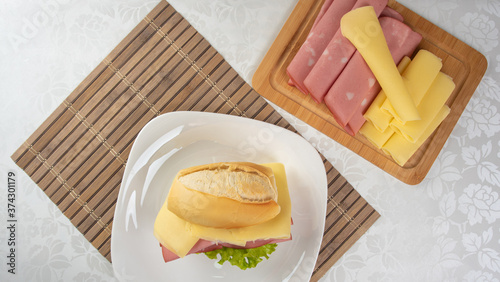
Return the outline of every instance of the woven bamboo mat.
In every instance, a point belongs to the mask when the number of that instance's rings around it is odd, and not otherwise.
[[[295,131],[287,121],[283,118],[239,76],[214,48],[178,13],[165,1],[161,1],[131,32],[89,75],[21,146],[11,157],[18,164],[71,221],[74,226],[111,262],[110,241],[114,210],[126,161],[136,136],[145,124],[158,115],[172,111],[203,111],[242,116],[268,122]],[[328,208],[323,242],[312,280],[318,280],[361,236],[380,216],[353,188],[323,156],[328,179]]]

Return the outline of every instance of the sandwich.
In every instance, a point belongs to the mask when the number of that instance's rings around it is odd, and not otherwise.
[[[155,220],[154,235],[160,244],[165,263],[196,253],[203,253],[211,259],[219,259],[219,265],[226,261],[243,269],[252,268],[275,251],[278,243],[291,240],[291,203],[283,164],[275,163],[260,165],[248,162],[223,162],[192,167],[180,170],[174,179],[167,197]]]

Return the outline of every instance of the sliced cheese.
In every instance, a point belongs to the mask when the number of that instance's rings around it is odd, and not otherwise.
[[[404,82],[393,60],[376,14],[372,6],[368,6],[356,9],[344,15],[341,20],[341,31],[344,36],[349,39],[358,50],[372,71],[380,85],[385,92],[389,100],[394,107],[400,120],[405,121],[419,120],[420,116]]]
[[[392,114],[386,111],[382,110],[382,106],[383,106],[385,101],[387,101],[385,92],[382,89],[364,114],[364,118],[372,124],[378,131],[383,132],[389,127],[390,123],[394,117]]]
[[[432,53],[424,49],[420,49],[402,75],[405,80],[406,85],[415,105],[419,105],[425,95],[440,71],[442,67],[442,60]],[[386,100],[381,107],[381,109],[392,116],[401,123],[405,122],[399,118],[395,110],[389,100]]]
[[[289,238],[291,229],[291,202],[289,194],[284,165],[276,162],[271,164],[262,164],[271,168],[272,168],[275,175],[277,187],[278,187],[278,204],[280,205],[281,209],[280,213],[274,218],[261,224],[241,228],[227,229],[213,228],[192,224],[192,233],[200,238],[212,241],[217,241],[231,243],[237,245],[244,245],[248,241],[252,241],[258,239],[268,239],[272,238],[281,239]]]
[[[185,257],[200,238],[191,234],[190,227],[191,224],[173,214],[167,207],[167,201],[165,201],[157,216],[154,226],[154,235],[162,245],[180,257]]]
[[[200,238],[212,241],[219,241],[242,246],[248,241],[273,238],[280,239],[289,238],[291,229],[291,202],[289,194],[284,165],[279,163],[263,164],[263,165],[271,168],[274,172],[278,191],[278,202],[281,208],[280,212],[275,218],[261,224],[242,228],[225,229],[221,228],[210,228],[188,222],[178,217],[167,209],[167,200],[163,205],[155,221],[154,228],[154,235],[162,245],[180,257],[185,257]]]
[[[364,123],[359,132],[364,136],[373,144],[378,148],[381,149],[383,146],[389,139],[394,133],[394,132],[391,127],[387,127],[385,131],[381,132],[370,122],[368,121]]]
[[[373,126],[381,132],[383,132],[388,128],[390,123],[393,118],[392,114],[386,111],[383,111],[382,108],[386,99],[386,95],[383,89],[382,89],[372,103],[365,113],[364,117],[367,121],[371,122],[371,126]],[[411,62],[411,60],[409,57],[405,56],[399,63],[397,68],[399,73],[403,73]]]
[[[455,85],[451,77],[441,72],[440,71],[431,86],[417,107],[421,116],[421,120],[415,121],[409,121],[403,124],[403,123],[394,119],[390,125],[392,129],[400,134],[410,142],[415,142],[420,139],[425,130],[434,119],[450,96],[454,89]]]
[[[399,73],[401,73],[405,72],[407,68],[411,62],[412,61],[410,57],[406,56],[404,56],[399,63],[397,67]]]
[[[420,147],[431,135],[434,131],[450,112],[450,108],[448,106],[444,105],[429,125],[423,132],[423,133],[417,141],[413,143],[409,141],[399,134],[393,134],[389,140],[385,144],[382,149],[385,153],[389,155],[402,167],[415,153]]]

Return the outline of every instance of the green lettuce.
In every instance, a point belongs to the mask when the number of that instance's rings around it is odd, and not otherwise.
[[[277,244],[273,243],[274,244],[267,244],[256,248],[246,249],[238,249],[234,248],[222,247],[222,249],[206,252],[205,253],[206,256],[211,259],[221,259],[217,262],[221,265],[227,261],[243,270],[256,267],[264,258],[268,259],[270,254],[276,250]]]

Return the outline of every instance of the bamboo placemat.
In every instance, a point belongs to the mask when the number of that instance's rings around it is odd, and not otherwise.
[[[172,111],[204,111],[235,115],[268,122],[295,131],[289,123],[240,77],[213,47],[166,1],[162,1],[130,33],[89,75],[21,146],[11,157],[18,164],[71,221],[74,226],[111,262],[110,238],[116,201],[127,158],[136,136],[145,124],[158,115]],[[312,280],[318,280],[361,236],[380,216],[353,188],[323,156],[328,181],[328,206],[324,236],[314,274]]]

